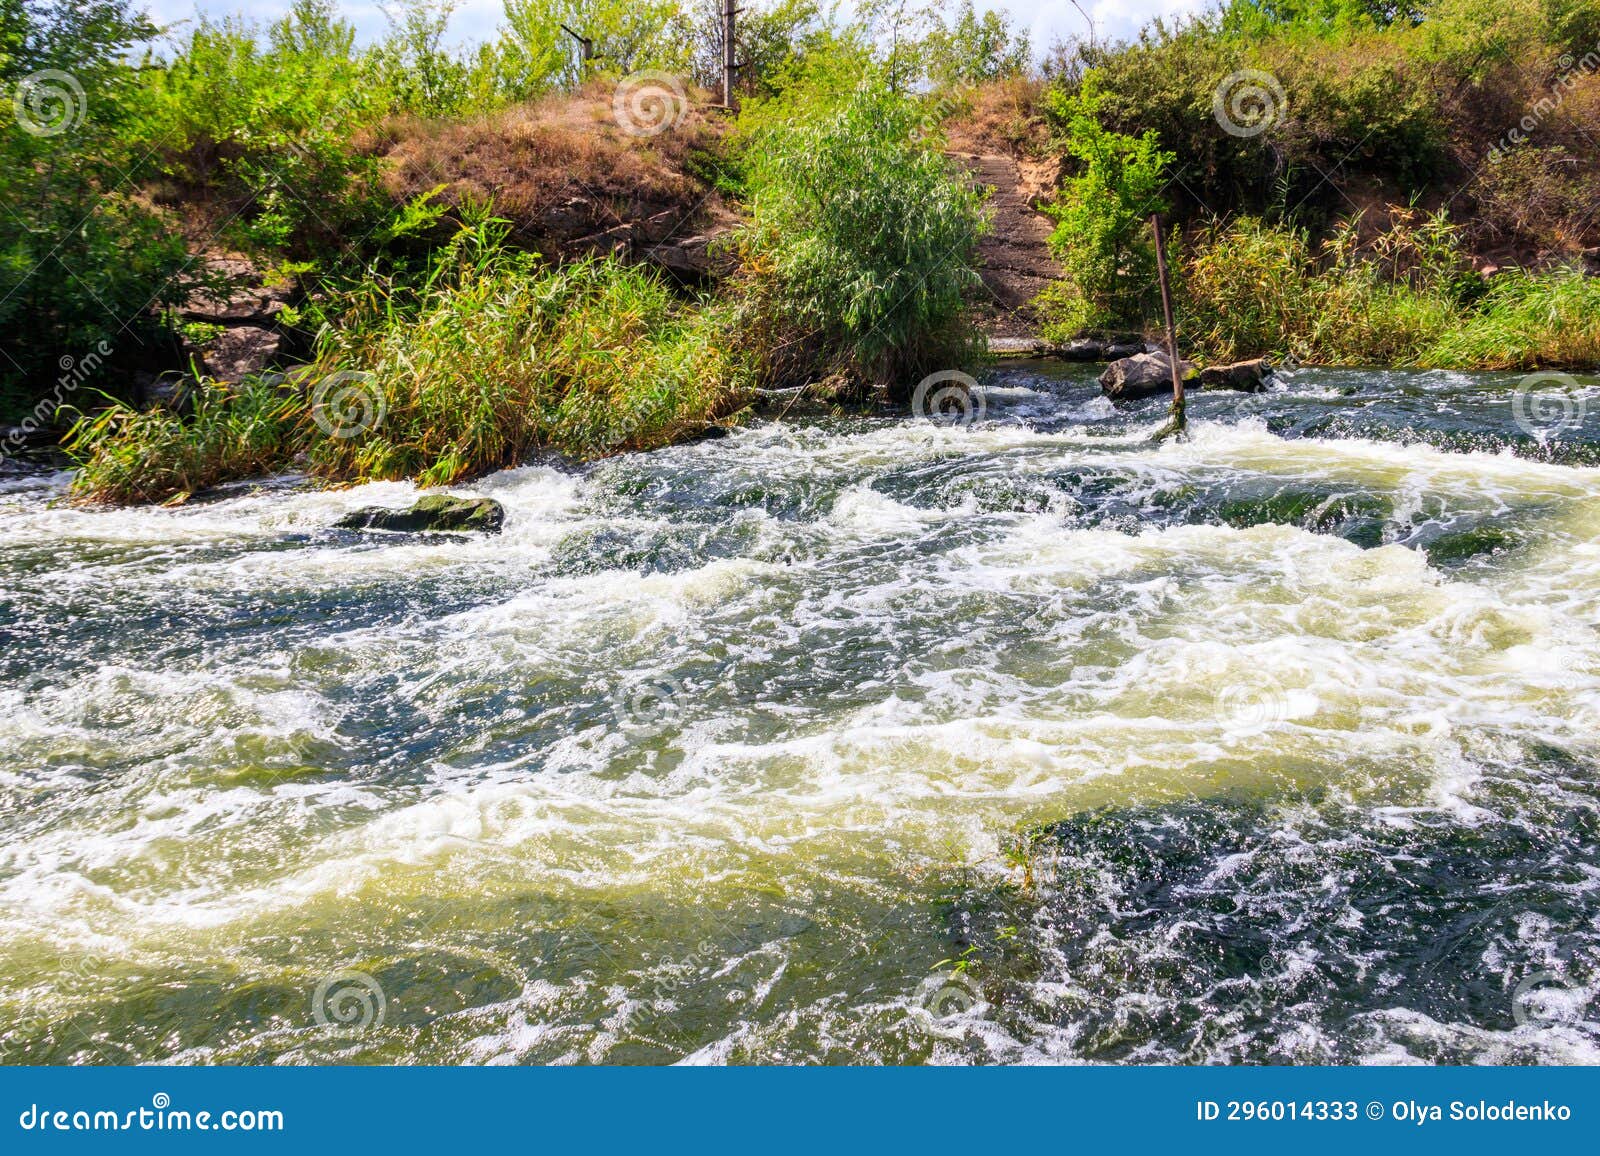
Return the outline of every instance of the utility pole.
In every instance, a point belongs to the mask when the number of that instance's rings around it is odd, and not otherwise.
[[[1096,29],[1094,20],[1090,15],[1077,0],[1070,0],[1074,8],[1076,8],[1085,19],[1089,28],[1089,47],[1092,53],[1096,43]]]
[[[722,105],[730,110],[736,109],[735,96],[735,76],[738,66],[736,62],[736,16],[742,9],[736,7],[737,0],[724,0],[722,18],[723,63],[722,78]]]
[[[1158,440],[1174,435],[1182,438],[1186,430],[1186,405],[1178,352],[1165,252],[1165,247],[1160,215],[1156,212],[1150,219],[1154,233],[1158,273],[1164,319],[1167,349],[1173,392],[1169,423],[1156,436]]]
[[[559,26],[578,43],[580,50],[579,78],[580,82],[587,76],[590,64],[594,56],[594,42],[592,38],[582,36],[563,22]]]

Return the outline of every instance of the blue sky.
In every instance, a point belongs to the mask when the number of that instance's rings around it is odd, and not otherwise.
[[[1081,37],[1087,29],[1085,19],[1068,0],[1052,0],[996,2],[977,0],[979,9],[999,8],[1009,11],[1019,25],[1029,29],[1036,49],[1044,48],[1058,37]],[[1154,16],[1193,12],[1205,6],[1205,0],[1079,0],[1094,18],[1098,37],[1128,37]],[[197,10],[215,14],[246,11],[257,20],[268,21],[281,15],[289,6],[289,0],[169,0],[144,0],[144,5],[159,23],[167,24],[192,17]],[[485,39],[497,26],[502,9],[501,0],[462,0],[454,17],[452,30],[458,40]],[[387,25],[380,8],[371,0],[341,0],[340,6],[347,18],[353,20],[365,38],[380,33]]]

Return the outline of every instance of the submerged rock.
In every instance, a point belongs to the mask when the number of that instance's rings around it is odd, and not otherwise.
[[[1224,365],[1207,367],[1199,372],[1199,387],[1204,390],[1232,390],[1250,392],[1264,391],[1267,387],[1267,379],[1272,371],[1272,365],[1265,357]]]
[[[1111,400],[1133,400],[1168,392],[1172,390],[1169,360],[1164,352],[1142,353],[1111,362],[1098,378],[1104,392]],[[1187,380],[1193,369],[1190,363],[1180,361],[1180,371]]]
[[[1496,555],[1525,545],[1527,540],[1524,534],[1509,528],[1486,524],[1436,535],[1422,547],[1431,565],[1442,566],[1465,562],[1482,555]]]
[[[495,500],[484,498],[463,498],[446,495],[430,495],[420,499],[408,509],[400,510],[378,507],[367,507],[341,518],[336,524],[339,528],[404,532],[476,532],[492,534],[500,532],[504,519],[504,507]]]

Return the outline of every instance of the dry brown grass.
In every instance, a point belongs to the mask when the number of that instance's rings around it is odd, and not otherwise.
[[[552,256],[611,247],[614,241],[653,242],[670,233],[684,234],[728,214],[720,198],[701,175],[714,165],[727,124],[718,113],[705,108],[706,94],[694,93],[670,128],[653,136],[630,135],[621,128],[613,111],[613,88],[594,83],[575,95],[556,95],[469,121],[434,122],[411,119],[386,123],[389,192],[410,197],[444,184],[440,199],[446,205],[492,199],[497,214],[511,220],[518,241],[550,247]]]
[[[1019,158],[1041,158],[1048,154],[1049,134],[1040,110],[1040,101],[1047,86],[1043,80],[1019,76],[989,82],[966,90],[957,101],[957,110],[945,122],[947,137],[952,151],[974,153],[1008,153]]]

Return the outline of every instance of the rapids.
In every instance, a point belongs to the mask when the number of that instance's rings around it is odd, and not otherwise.
[[[62,476],[0,478],[0,1052],[8,1063],[1595,1062],[1600,1059],[1600,499],[1600,382],[1590,378],[1555,431],[1518,425],[1515,376],[1306,369],[1266,396],[1197,395],[1187,443],[1150,445],[1163,405],[1113,409],[1083,367],[1022,363],[995,370],[974,424],[863,417],[755,424],[724,439],[574,467],[539,462],[458,488],[505,504],[506,533],[469,541],[330,531],[342,512],[412,499],[405,483],[326,492],[287,477],[169,510],[73,508]]]

